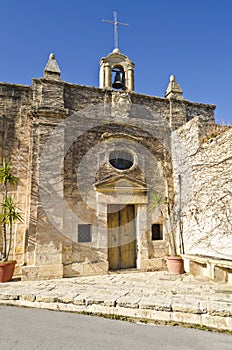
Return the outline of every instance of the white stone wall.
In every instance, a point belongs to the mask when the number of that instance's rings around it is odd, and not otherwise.
[[[232,128],[205,142],[201,143],[201,131],[204,126],[201,117],[196,117],[180,128],[172,134],[172,146],[176,196],[177,212],[183,225],[184,246],[186,254],[198,254],[228,259],[232,259]],[[181,186],[181,194],[178,193]]]

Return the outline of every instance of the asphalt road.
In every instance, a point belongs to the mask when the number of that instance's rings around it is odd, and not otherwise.
[[[0,348],[6,350],[35,350],[39,349],[43,350],[66,349],[91,350],[95,349],[108,350],[131,350],[144,350],[142,349],[167,350],[232,350],[232,335],[201,331],[197,330],[178,327],[145,325],[112,320],[101,318],[61,312],[56,312],[45,310],[10,307],[6,307],[0,306]]]

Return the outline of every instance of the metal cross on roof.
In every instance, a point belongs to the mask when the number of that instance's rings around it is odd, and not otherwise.
[[[120,25],[124,26],[128,26],[128,24],[126,23],[118,22],[117,13],[117,11],[114,11],[114,21],[106,20],[102,20],[102,21],[107,23],[114,24],[114,43],[115,49],[118,49],[118,26]]]

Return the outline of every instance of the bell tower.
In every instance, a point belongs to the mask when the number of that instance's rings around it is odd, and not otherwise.
[[[119,49],[115,48],[109,55],[105,57],[100,60],[100,88],[107,89],[113,89],[129,91],[134,91],[134,63],[125,55],[121,53]]]
[[[109,23],[114,25],[114,48],[113,52],[106,57],[101,59],[100,64],[100,88],[107,89],[112,89],[128,91],[134,91],[134,65],[130,59],[125,55],[120,52],[118,44],[118,26],[128,26],[128,24],[126,23],[119,22],[118,19],[117,11],[114,11],[114,21],[108,20],[103,20],[103,22]]]

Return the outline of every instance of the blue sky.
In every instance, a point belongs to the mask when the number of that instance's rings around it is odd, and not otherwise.
[[[232,0],[168,0],[164,1],[148,0],[44,0],[35,1],[29,0],[0,0],[0,81],[31,85],[32,78],[41,77],[50,52],[54,52],[61,70],[62,79],[68,82],[92,86],[98,86],[99,60],[113,50],[113,26],[102,22],[102,19],[113,19],[113,10],[117,9],[119,21],[129,23],[129,27],[121,27],[119,31],[119,49],[124,53],[135,63],[135,91],[141,93],[157,96],[164,96],[170,75],[174,74],[184,92],[184,97],[191,101],[216,104],[216,120],[232,124],[232,110],[230,106],[232,98]]]

